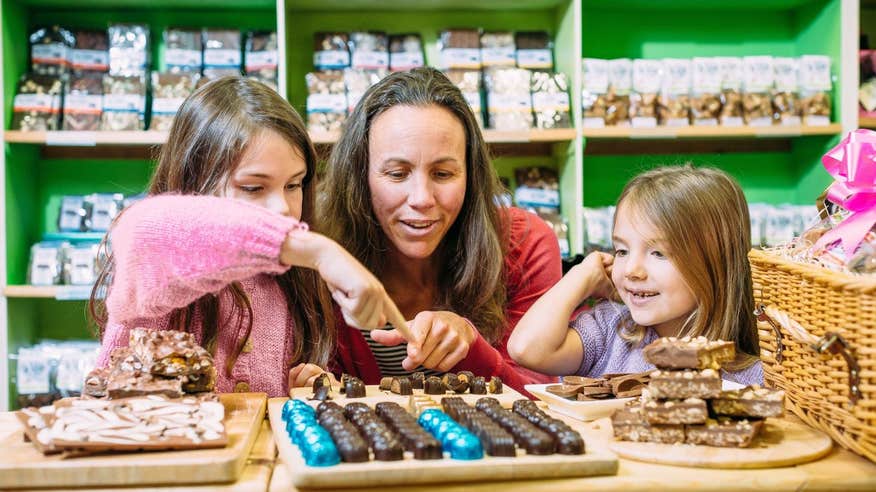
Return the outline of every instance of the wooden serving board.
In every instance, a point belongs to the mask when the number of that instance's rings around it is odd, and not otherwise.
[[[365,463],[346,463],[325,467],[312,467],[306,465],[298,448],[291,442],[281,417],[282,409],[287,399],[283,398],[269,399],[268,411],[280,458],[287,468],[293,484],[299,488],[369,487],[407,484],[440,483],[543,478],[554,478],[616,474],[618,467],[617,457],[604,447],[596,445],[585,437],[586,454],[575,456],[560,455],[538,456],[529,456],[519,449],[517,458],[486,456],[479,460],[465,461],[446,458],[439,460],[414,460],[411,454],[406,452],[404,460],[393,462],[370,461]],[[365,398],[351,399],[340,398],[334,401],[341,405],[351,401],[360,401],[372,406],[381,401],[394,401],[407,408],[409,397],[381,391],[375,386],[368,386]],[[501,395],[457,395],[449,393],[445,396],[461,396],[472,405],[479,397],[492,396],[498,397],[504,406],[509,406],[516,400],[525,397],[507,387]],[[293,392],[296,398],[299,392],[309,396],[313,393],[308,389]],[[437,402],[442,396],[432,396]],[[577,423],[569,422],[577,430]],[[413,390],[419,394],[423,390]]]
[[[828,436],[800,423],[784,419],[768,419],[761,435],[757,437],[749,448],[726,448],[685,444],[640,443],[621,441],[613,441],[609,447],[622,458],[659,464],[709,468],[722,468],[745,469],[783,467],[813,461],[825,455],[831,450],[832,442]]]
[[[141,453],[123,453],[63,459],[58,455],[43,456],[31,442],[24,442],[22,429],[6,435],[0,441],[0,489],[13,488],[46,488],[180,484],[223,483],[236,481],[241,475],[265,414],[266,398],[265,393],[237,393],[219,395],[226,409],[225,425],[229,445],[223,448]]]

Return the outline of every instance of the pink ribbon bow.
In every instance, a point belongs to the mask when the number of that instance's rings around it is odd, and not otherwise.
[[[864,129],[859,129],[849,133],[836,147],[823,156],[822,161],[825,168],[835,181],[828,190],[826,199],[852,213],[846,219],[822,236],[814,245],[814,249],[820,250],[839,240],[848,258],[852,256],[866,235],[876,223],[876,132]]]

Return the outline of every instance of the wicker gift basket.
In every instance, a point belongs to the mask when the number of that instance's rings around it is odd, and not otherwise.
[[[839,444],[876,462],[876,278],[840,273],[820,266],[794,262],[770,251],[752,250],[749,255],[752,271],[755,301],[758,307],[758,327],[762,361],[767,384],[786,390],[788,408],[808,424],[826,432]]]

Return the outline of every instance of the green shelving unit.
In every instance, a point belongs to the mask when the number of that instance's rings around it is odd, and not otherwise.
[[[582,207],[613,203],[624,182],[638,171],[659,164],[691,161],[719,166],[737,176],[751,201],[806,203],[829,181],[819,164],[819,157],[843,132],[856,126],[857,54],[858,30],[866,15],[856,0],[668,0],[664,2],[637,0],[432,0],[420,2],[401,0],[83,0],[1,0],[3,70],[3,174],[0,255],[0,275],[5,282],[0,303],[0,381],[11,381],[8,355],[43,338],[75,338],[92,336],[85,317],[86,302],[58,300],[81,295],[81,291],[52,288],[37,289],[24,285],[30,246],[55,229],[59,196],[91,192],[142,192],[152,171],[154,151],[167,137],[157,131],[84,134],[31,134],[8,131],[17,79],[27,70],[27,34],[37,25],[58,23],[71,27],[104,27],[111,22],[141,22],[151,27],[153,61],[163,62],[162,30],[168,26],[223,27],[278,30],[281,93],[303,114],[306,96],[304,75],[312,69],[314,31],[384,30],[390,33],[419,32],[425,41],[427,63],[437,59],[436,37],[442,28],[459,27],[511,30],[545,29],[554,37],[556,68],[570,78],[574,130],[484,133],[495,156],[498,173],[513,179],[513,168],[525,165],[549,166],[559,171],[563,214],[569,224],[573,253],[582,250]],[[631,133],[581,131],[581,57],[646,58],[771,54],[793,56],[812,53],[831,56],[835,78],[833,126],[820,129],[799,128],[763,134],[675,132]],[[0,410],[10,408],[15,398],[13,385],[0,383]],[[338,135],[311,135],[322,146],[330,146]]]

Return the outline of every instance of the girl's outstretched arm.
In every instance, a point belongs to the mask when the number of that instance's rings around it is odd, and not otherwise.
[[[584,348],[579,335],[569,327],[569,321],[572,314],[583,301],[591,297],[608,297],[613,289],[608,271],[613,262],[613,257],[605,253],[593,252],[582,263],[572,268],[560,281],[538,300],[532,306],[518,323],[508,342],[508,351],[512,358],[520,364],[531,369],[548,374],[559,375],[573,374],[580,367],[584,354]]]

